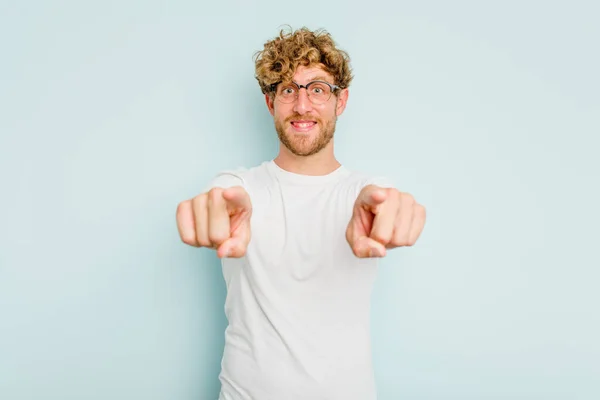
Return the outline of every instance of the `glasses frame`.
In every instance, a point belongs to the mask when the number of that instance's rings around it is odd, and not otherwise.
[[[306,89],[309,100],[314,104],[323,104],[330,100],[332,95],[337,91],[342,89],[338,86],[325,81],[320,80],[316,80],[310,82],[305,85],[301,85],[294,81],[290,82],[298,87],[294,100],[287,102],[281,100],[277,95],[277,86],[284,82],[280,81],[270,85],[270,91],[274,93],[274,97],[283,103],[290,104],[294,102],[298,99],[300,91],[302,88]],[[313,83],[320,83],[325,84],[330,87],[330,96],[322,103],[315,103],[311,97],[308,90]]]

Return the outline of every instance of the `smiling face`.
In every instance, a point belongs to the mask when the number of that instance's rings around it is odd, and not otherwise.
[[[289,103],[282,102],[273,93],[265,95],[268,108],[274,119],[276,131],[281,142],[288,151],[297,156],[309,156],[317,153],[327,147],[333,137],[337,118],[344,111],[349,91],[345,88],[337,93],[333,93],[329,99],[322,104],[313,104],[309,98],[306,89],[300,89],[296,100]],[[333,77],[318,65],[316,66],[298,66],[292,80],[299,85],[305,85],[314,81],[324,81],[334,85]]]

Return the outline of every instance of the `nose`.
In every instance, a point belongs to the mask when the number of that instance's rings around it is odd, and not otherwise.
[[[294,109],[297,113],[301,115],[306,113],[312,110],[312,104],[308,96],[308,93],[304,87],[298,91],[298,96],[295,102]]]

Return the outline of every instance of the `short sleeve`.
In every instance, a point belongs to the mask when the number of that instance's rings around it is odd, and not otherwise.
[[[371,177],[367,178],[364,182],[363,187],[370,185],[375,185],[384,188],[395,188],[395,186],[391,179],[381,176],[377,176],[379,177]]]
[[[207,192],[211,189],[217,187],[225,189],[230,187],[239,186],[245,187],[245,182],[243,176],[245,168],[239,168],[239,169],[227,171],[223,171],[217,174],[204,189],[204,192]]]

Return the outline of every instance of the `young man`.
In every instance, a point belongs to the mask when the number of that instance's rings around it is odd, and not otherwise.
[[[177,211],[178,229],[183,242],[192,246],[214,248],[221,259],[227,290],[225,309],[228,322],[220,379],[222,386],[219,400],[368,400],[376,398],[370,347],[370,295],[376,272],[377,260],[391,248],[414,245],[424,227],[426,210],[408,194],[396,190],[383,180],[350,171],[341,165],[334,156],[333,139],[337,117],[343,113],[348,99],[348,87],[352,78],[347,54],[337,48],[330,35],[323,31],[312,32],[304,28],[287,34],[282,33],[256,54],[256,77],[263,92],[280,141],[280,151],[276,158],[253,168],[219,173],[206,192],[179,204]]]

